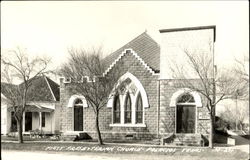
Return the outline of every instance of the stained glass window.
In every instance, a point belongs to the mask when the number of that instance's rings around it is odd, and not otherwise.
[[[124,108],[125,116],[124,122],[127,123],[131,123],[131,116],[132,112],[131,107],[131,99],[129,94],[127,94],[125,100],[125,104]]]
[[[113,116],[113,122],[116,123],[120,123],[120,104],[119,95],[116,95],[114,99],[114,104],[113,109],[114,115],[113,113],[114,118]]]
[[[139,94],[136,102],[136,123],[142,123],[143,121],[143,110],[142,101],[141,94]]]
[[[194,97],[191,95],[187,93],[188,94],[185,94],[179,97],[177,103],[194,103],[195,101],[194,102]]]

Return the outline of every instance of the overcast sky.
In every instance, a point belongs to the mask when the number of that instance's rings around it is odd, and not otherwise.
[[[249,7],[247,1],[222,1],[218,2],[212,1],[190,1],[186,2],[180,1],[175,2],[171,1],[134,1],[136,2],[128,1],[84,1],[25,1],[17,2],[9,1],[5,1],[1,3],[1,47],[3,51],[7,49],[12,49],[18,46],[28,49],[29,53],[42,55],[43,54],[52,57],[54,66],[58,66],[61,62],[65,60],[67,55],[67,48],[72,47],[80,47],[89,48],[93,46],[103,46],[105,53],[108,54],[122,46],[146,30],[156,41],[160,43],[160,36],[159,29],[187,27],[210,25],[216,25],[217,29],[216,42],[216,58],[218,62],[225,64],[230,64],[234,57],[238,57],[249,52],[249,21],[248,12]]]

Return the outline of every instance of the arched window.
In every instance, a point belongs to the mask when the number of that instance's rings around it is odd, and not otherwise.
[[[83,131],[83,103],[81,99],[76,99],[74,103],[74,131]]]
[[[143,111],[142,98],[140,92],[137,98],[136,105],[136,123],[142,123],[143,121]]]
[[[131,99],[129,93],[127,93],[125,100],[124,112],[125,114],[124,122],[127,123],[131,123],[131,116],[132,118],[131,114],[132,116],[131,103]]]
[[[113,110],[113,123],[120,123],[120,102],[119,95],[116,95],[114,99]]]
[[[187,93],[183,95],[178,98],[177,103],[194,103],[195,101],[193,96]]]
[[[110,99],[107,104],[107,107],[112,108],[112,124],[109,125],[112,127],[122,126],[133,127],[147,127],[144,123],[144,112],[145,112],[144,108],[148,108],[149,107],[147,95],[145,90],[143,86],[139,80],[133,75],[128,72],[119,78],[118,82],[119,82],[112,91],[110,95]]]
[[[82,100],[78,98],[78,99],[75,100],[74,106],[83,106],[83,104]]]

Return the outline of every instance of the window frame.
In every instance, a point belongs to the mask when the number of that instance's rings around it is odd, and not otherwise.
[[[128,92],[125,97],[124,106],[123,104],[124,108],[124,123],[127,124],[131,124],[132,122],[132,102],[129,92]],[[129,114],[129,119],[128,117]],[[129,107],[128,105],[129,103]]]
[[[112,113],[113,120],[111,121],[115,124],[120,124],[121,122],[121,105],[120,98],[119,94],[116,94],[114,98],[113,107],[113,113],[112,111],[113,115]],[[119,113],[119,118],[118,117],[117,120],[119,119],[119,122],[118,121],[117,122],[115,117],[116,115],[117,114]],[[117,108],[116,104],[117,106],[117,102],[119,102],[119,109],[116,108],[115,110],[115,105]]]
[[[140,124],[144,123],[143,119],[144,121],[144,112],[142,98],[140,93],[139,93],[136,98],[135,107],[135,122],[136,124]],[[140,112],[141,116],[140,123],[138,119],[139,116],[138,115]],[[140,101],[140,106],[141,104],[140,109],[142,110],[137,110],[139,109],[138,105]]]
[[[144,113],[145,115],[144,110],[145,110],[143,104],[143,100],[142,95],[141,95],[139,90],[134,94],[133,94],[128,91],[124,92],[126,93],[124,94],[119,95],[120,105],[120,123],[114,123],[114,106],[115,96],[114,98],[112,110],[113,110],[112,115],[112,122],[110,125],[110,127],[146,127],[144,119],[145,118]],[[129,110],[131,115],[131,122],[127,122],[125,119],[126,114],[125,107],[129,95],[131,109]],[[142,110],[140,111],[141,113],[142,118],[141,123],[138,123],[136,119],[137,119],[136,107],[138,99],[141,99],[141,104]],[[117,97],[117,94],[116,95]]]

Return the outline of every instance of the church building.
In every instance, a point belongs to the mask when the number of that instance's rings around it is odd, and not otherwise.
[[[187,88],[177,88],[174,86],[183,80],[174,78],[171,68],[172,64],[183,64],[184,67],[188,67],[185,60],[183,50],[180,48],[186,47],[190,49],[198,49],[206,50],[207,55],[213,57],[213,50],[215,39],[215,26],[203,26],[201,27],[181,28],[160,30],[161,40],[159,44],[145,32],[129,42],[122,47],[106,57],[104,61],[106,68],[104,75],[108,75],[114,68],[119,67],[121,75],[119,81],[126,81],[126,87],[109,100],[106,106],[100,112],[99,123],[101,134],[104,139],[131,139],[150,140],[165,137],[179,137],[196,140],[198,144],[202,145],[201,140],[207,139],[210,131],[210,124],[209,113],[206,107],[206,99],[200,94]],[[95,120],[95,115],[91,107],[88,106],[84,97],[79,94],[73,93],[70,87],[70,81],[63,77],[60,81],[60,104],[55,109],[61,113],[58,113],[58,129],[65,134],[78,134],[83,132],[96,139]],[[193,83],[198,83],[198,77],[190,77]],[[209,42],[210,50],[206,49]]]

